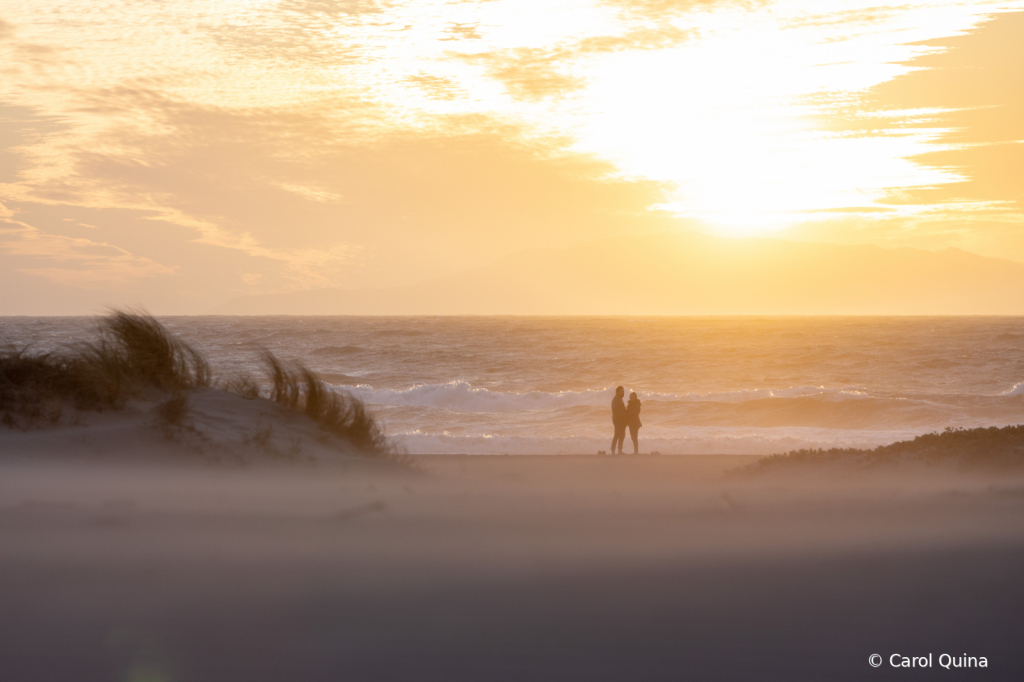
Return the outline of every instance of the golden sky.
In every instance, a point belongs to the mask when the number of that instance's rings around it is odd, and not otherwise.
[[[157,312],[201,312],[236,296],[324,287],[356,288],[403,284],[480,265],[521,249],[569,245],[583,240],[672,230],[931,249],[951,247],[1024,262],[1024,2],[943,1],[485,0],[474,1],[270,0],[143,2],[136,0],[64,0],[7,4],[0,10],[0,284],[6,292],[0,314],[94,312],[104,305],[142,304]]]

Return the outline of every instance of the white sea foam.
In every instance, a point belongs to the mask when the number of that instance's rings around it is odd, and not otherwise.
[[[836,448],[872,448],[912,438],[916,435],[914,431],[871,431],[810,428],[743,428],[689,427],[649,438],[642,436],[640,441],[641,453],[657,451],[663,454],[750,454],[767,455],[801,449]],[[610,434],[606,437],[526,437],[520,436],[429,434],[414,431],[397,435],[398,439],[410,454],[474,454],[489,455],[512,454],[592,454],[609,448]],[[628,441],[625,449],[630,450],[632,446]]]
[[[484,388],[476,388],[463,381],[453,381],[442,384],[423,384],[404,389],[378,389],[365,385],[356,386],[351,392],[370,404],[432,407],[467,412],[511,412],[529,410],[548,410],[579,405],[602,405],[611,398],[607,390],[551,393],[536,391],[522,393],[490,391]]]
[[[606,407],[613,394],[613,389],[607,388],[579,391],[548,392],[534,391],[520,393],[492,391],[485,388],[475,387],[464,381],[454,381],[442,384],[422,384],[403,389],[376,389],[366,384],[347,389],[369,404],[432,407],[456,411],[485,413],[548,410],[577,406]],[[724,402],[731,403],[778,398],[795,398],[814,397],[830,400],[858,400],[872,397],[866,390],[858,388],[831,388],[810,386],[778,389],[753,389],[702,394],[698,393],[662,393],[638,392],[641,401],[682,402]]]
[[[1008,396],[1024,396],[1024,381],[1018,383],[1010,389],[1001,395]]]

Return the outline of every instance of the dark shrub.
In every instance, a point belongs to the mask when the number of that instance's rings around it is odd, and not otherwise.
[[[962,469],[1007,469],[1024,467],[1024,425],[1017,426],[964,429],[947,428],[944,432],[924,434],[909,441],[902,441],[870,450],[860,450],[851,448],[822,450],[800,450],[764,458],[745,468],[748,473],[803,469],[810,467],[831,466],[849,469],[871,469],[903,463],[918,463],[928,465],[950,463]]]
[[[97,376],[91,363],[78,356],[63,357],[50,354],[33,355],[22,349],[0,353],[0,412],[4,413],[3,422],[9,426],[29,426],[40,421],[56,422],[59,418],[63,404],[68,401],[77,409],[100,410],[112,406],[116,403],[105,387],[101,377]]]

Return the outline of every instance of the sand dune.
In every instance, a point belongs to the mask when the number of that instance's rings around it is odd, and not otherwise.
[[[57,353],[13,348],[0,351],[0,452],[9,457],[24,455],[62,460],[80,458],[138,461],[231,461],[248,464],[265,459],[338,463],[358,457],[388,460],[393,466],[400,456],[359,399],[328,388],[318,376],[303,365],[283,363],[267,351],[262,355],[268,376],[263,387],[251,376],[214,377],[206,358],[192,346],[174,336],[158,320],[144,313],[116,311],[101,321],[95,340],[69,346]]]
[[[161,408],[172,396],[152,390],[149,399],[132,399],[120,410],[75,412],[57,424],[43,428],[19,429],[0,428],[0,448],[5,459],[32,459],[106,462],[197,463],[252,464],[295,461],[354,466],[373,466],[345,440],[325,432],[307,415],[272,401],[260,398],[246,398],[228,391],[211,388],[196,388],[188,391],[185,412],[178,421],[170,423],[161,414]]]

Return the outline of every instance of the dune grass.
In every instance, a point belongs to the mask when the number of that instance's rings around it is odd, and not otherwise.
[[[97,341],[73,346],[62,353],[33,354],[27,349],[10,349],[0,355],[0,419],[6,425],[26,428],[47,422],[56,422],[66,406],[81,411],[119,409],[131,398],[150,388],[176,392],[210,384],[209,365],[194,348],[175,338],[152,316],[133,311],[115,311],[101,322]]]
[[[72,346],[62,353],[32,353],[27,349],[11,349],[0,353],[0,423],[13,428],[33,428],[57,423],[68,407],[78,411],[99,411],[123,408],[127,401],[157,389],[172,396],[157,409],[160,424],[178,425],[188,412],[187,391],[215,383],[207,360],[196,349],[173,335],[155,317],[139,311],[114,311],[100,322],[97,341]],[[361,455],[397,459],[402,458],[359,398],[332,390],[312,371],[302,365],[286,366],[268,351],[264,354],[272,387],[267,398],[309,416],[325,432],[350,442]],[[261,398],[259,384],[250,377],[242,376],[216,382],[219,387],[249,399]]]
[[[103,321],[99,343],[88,345],[86,352],[124,382],[129,391],[138,386],[148,386],[174,391],[210,385],[211,375],[210,366],[200,353],[188,344],[174,337],[160,322],[150,315],[138,312],[115,311]]]
[[[291,409],[300,410],[315,421],[322,430],[348,440],[362,452],[381,457],[395,458],[399,455],[384,434],[376,421],[367,411],[361,400],[349,394],[330,390],[313,371],[300,364],[288,367],[272,354],[266,351],[264,357],[273,385],[270,395],[271,399]]]
[[[918,464],[928,466],[949,465],[962,470],[1007,470],[1024,468],[1024,425],[968,429],[948,428],[941,433],[931,433],[870,450],[846,448],[800,450],[763,458],[745,468],[744,473],[757,473],[836,468],[848,470],[873,470],[905,464]]]
[[[92,384],[82,382],[79,370],[48,354],[31,355],[24,349],[12,349],[0,355],[0,422],[9,427],[28,425],[39,422],[55,423],[62,415],[65,396],[73,401],[76,406],[88,407],[103,402]]]

